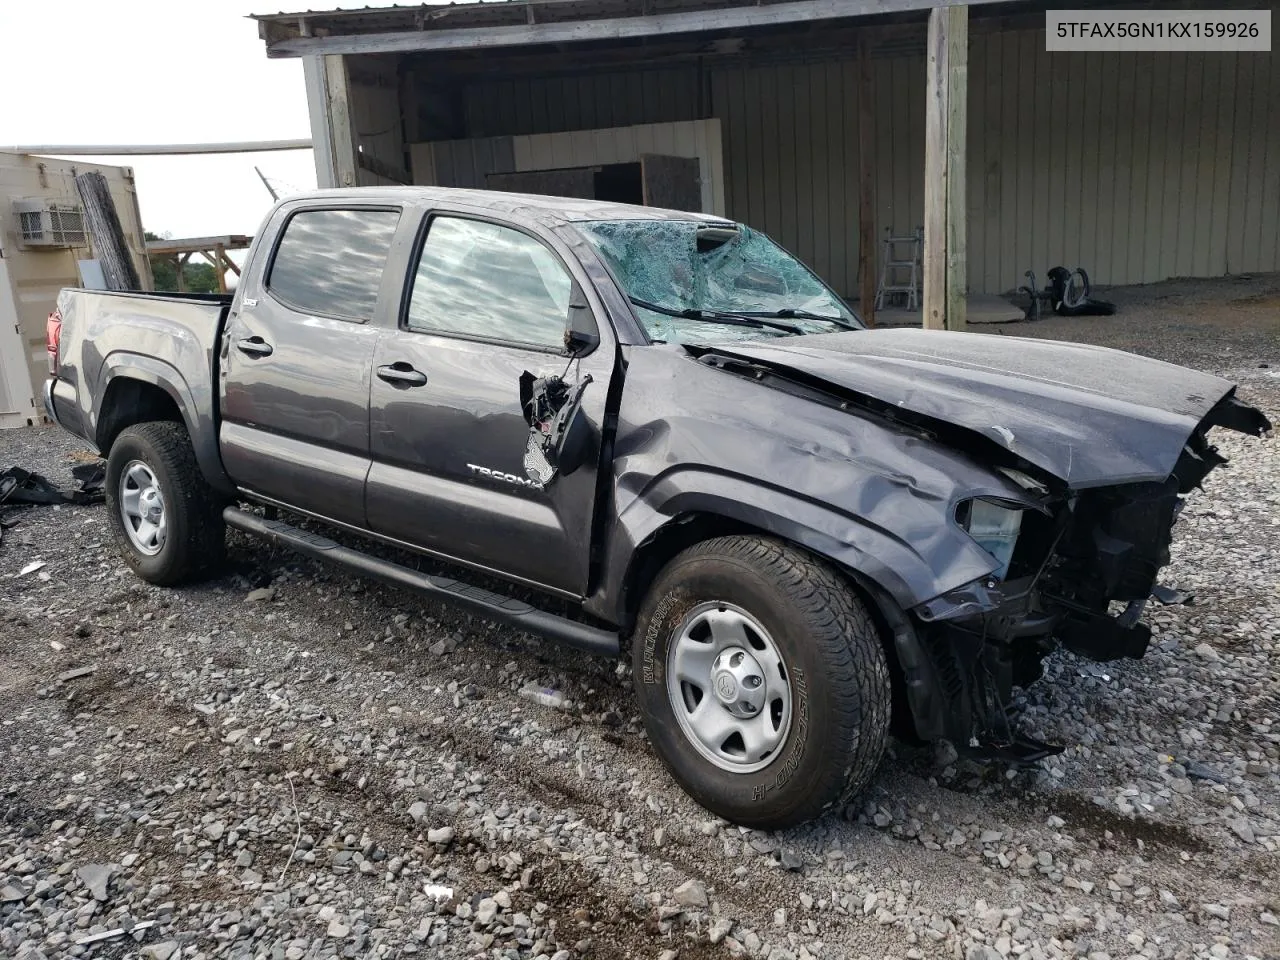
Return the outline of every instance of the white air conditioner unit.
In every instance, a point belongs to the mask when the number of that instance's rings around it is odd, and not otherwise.
[[[16,199],[13,203],[13,212],[18,222],[18,238],[23,247],[53,249],[60,248],[83,247],[88,245],[82,209],[78,204],[54,201],[44,198]]]

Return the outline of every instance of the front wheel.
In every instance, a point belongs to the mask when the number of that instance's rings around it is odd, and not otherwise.
[[[734,822],[763,829],[777,829],[804,822],[853,797],[869,782],[886,748],[892,694],[887,663],[874,622],[851,587],[826,565],[788,544],[766,537],[734,536],[707,541],[683,551],[659,573],[640,608],[632,651],[637,691],[648,734],[660,758],[686,791],[707,809]]]
[[[215,567],[224,555],[225,528],[220,513],[221,503],[202,475],[184,425],[171,422],[145,422],[124,429],[114,441],[107,460],[105,484],[114,537],[124,559],[134,572],[151,583],[167,586],[181,583]]]

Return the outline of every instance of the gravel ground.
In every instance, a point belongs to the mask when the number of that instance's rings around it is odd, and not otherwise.
[[[1195,593],[1196,606],[1155,609],[1153,649],[1143,661],[1097,665],[1060,654],[1023,700],[1030,733],[1071,746],[1035,771],[975,767],[896,743],[871,788],[844,814],[777,835],[740,829],[713,818],[682,794],[651,755],[634,711],[628,672],[236,536],[226,577],[179,591],[153,588],[127,574],[111,548],[104,507],[32,509],[0,545],[0,956],[24,958],[328,957],[753,958],[1280,957],[1280,683],[1280,457],[1276,445],[1225,433],[1217,439],[1234,464],[1212,475],[1184,513],[1167,582]],[[1053,336],[1115,345],[1204,368],[1240,381],[1242,395],[1280,421],[1280,278],[1113,290],[1121,316],[1004,327],[992,335]],[[0,465],[23,464],[68,485],[77,442],[53,429],[0,432]],[[568,702],[553,708],[520,693],[529,684],[557,689]]]

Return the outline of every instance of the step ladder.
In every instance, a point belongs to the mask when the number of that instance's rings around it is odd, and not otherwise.
[[[882,243],[881,269],[875,304],[877,310],[883,309],[887,298],[901,296],[907,309],[918,310],[920,299],[920,284],[923,242],[923,228],[918,226],[912,234],[894,236],[890,227],[885,229],[886,236]]]

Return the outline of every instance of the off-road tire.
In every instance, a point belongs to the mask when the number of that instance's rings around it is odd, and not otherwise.
[[[646,729],[657,754],[683,788],[705,808],[737,824],[763,829],[779,829],[808,821],[853,798],[869,783],[886,749],[891,713],[891,680],[885,653],[874,622],[851,586],[826,564],[785,542],[761,536],[730,536],[702,542],[681,552],[659,572],[641,604],[632,643],[635,686]],[[683,733],[669,698],[666,680],[667,654],[681,624],[696,605],[712,601],[729,602],[747,611],[768,630],[781,653],[791,682],[792,716],[788,734],[766,767],[750,773],[725,771],[705,758]]]
[[[123,430],[115,440],[108,454],[105,485],[108,511],[114,539],[126,563],[141,578],[156,585],[170,586],[196,579],[215,570],[225,558],[225,526],[221,517],[223,502],[206,481],[196,461],[188,433],[181,423],[159,421],[136,424]],[[137,550],[125,528],[121,508],[122,473],[127,464],[140,460],[155,476],[163,496],[168,532],[160,551],[151,556]]]

